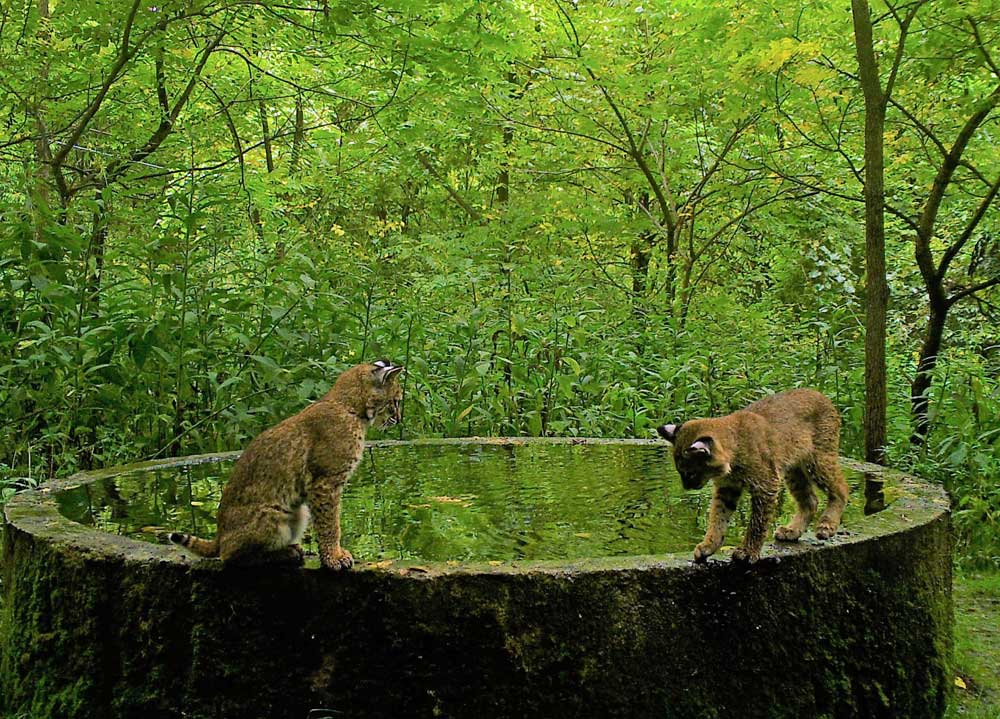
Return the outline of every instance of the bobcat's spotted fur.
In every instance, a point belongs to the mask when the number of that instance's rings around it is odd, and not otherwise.
[[[397,376],[403,368],[384,361],[352,367],[340,375],[331,390],[321,399],[254,438],[240,457],[222,493],[215,540],[206,540],[183,533],[171,533],[169,540],[202,557],[219,557],[227,563],[252,564],[274,562],[302,563],[303,551],[300,542],[311,516],[319,546],[321,565],[331,569],[346,569],[353,565],[352,555],[340,545],[340,501],[344,485],[361,461],[367,427],[380,418],[386,427],[400,420],[401,388]]]

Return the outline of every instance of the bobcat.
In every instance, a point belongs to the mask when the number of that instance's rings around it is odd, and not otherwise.
[[[776,511],[782,480],[787,484],[798,508],[790,524],[777,530],[774,537],[780,541],[796,541],[808,527],[818,504],[813,485],[817,485],[828,495],[828,503],[817,525],[816,536],[823,541],[836,534],[848,496],[848,487],[841,472],[838,459],[840,418],[830,399],[811,389],[795,389],[766,397],[734,413],[720,418],[698,419],[657,427],[658,434],[674,445],[674,461],[686,489],[698,489],[711,479],[715,484],[706,535],[694,551],[694,561],[703,562],[722,545],[728,522],[745,487],[751,495],[751,518],[742,546],[733,552],[733,561],[758,561],[767,530]]]
[[[354,557],[340,545],[340,501],[343,488],[362,458],[366,428],[379,417],[385,427],[400,421],[401,388],[396,376],[404,369],[384,360],[352,367],[341,374],[330,391],[318,401],[253,438],[237,462],[223,491],[219,508],[216,539],[206,540],[188,534],[170,533],[169,540],[202,557],[220,557],[224,562],[238,564],[303,563],[303,552],[300,542],[311,515],[318,541],[322,567],[335,570],[352,567]]]

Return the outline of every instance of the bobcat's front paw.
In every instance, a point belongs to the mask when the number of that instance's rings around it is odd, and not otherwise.
[[[798,540],[802,534],[801,530],[788,526],[784,526],[777,529],[774,536],[777,541],[793,542]]]
[[[321,563],[324,568],[330,569],[336,571],[349,569],[353,566],[354,560],[350,552],[341,548],[337,548],[331,552],[322,554]]]
[[[696,547],[693,554],[693,560],[697,563],[704,563],[716,550],[711,545],[705,542],[701,542]]]
[[[816,537],[820,540],[825,540],[835,535],[837,531],[837,526],[824,522],[819,524],[816,530]]]
[[[760,556],[759,551],[753,551],[742,547],[734,550],[732,556],[732,562],[740,564],[754,564],[759,560]]]

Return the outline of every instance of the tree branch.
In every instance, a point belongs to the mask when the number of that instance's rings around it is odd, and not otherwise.
[[[996,276],[972,286],[960,290],[951,295],[947,301],[949,307],[953,305],[962,299],[975,293],[991,287],[1000,285],[1000,273]]]
[[[970,16],[966,18],[971,27],[978,48],[983,55],[985,61],[991,69],[996,77],[1000,80],[1000,69],[990,55],[980,35],[978,25],[975,19]]]
[[[904,48],[910,25],[921,7],[925,4],[926,0],[920,0],[911,6],[905,18],[901,21],[896,17],[897,22],[899,25],[899,36],[889,77],[886,84],[883,96],[883,102],[892,96],[892,92],[897,76],[904,52]]]
[[[483,99],[490,108],[506,121],[519,126],[544,132],[548,132],[557,133],[589,140],[596,143],[610,147],[628,156],[629,152],[628,148],[616,143],[597,136],[561,128],[535,124],[515,118],[505,113],[501,110],[486,97],[482,95]]]
[[[966,148],[974,133],[1000,101],[1000,85],[998,85],[967,120],[944,159],[934,180],[919,220],[915,252],[918,265],[926,281],[933,281],[943,279],[936,274],[930,245],[938,212],[946,190]]]
[[[209,58],[224,38],[227,32],[224,26],[203,50],[202,54],[187,83],[180,95],[143,146],[131,153],[128,158],[118,160],[109,164],[104,174],[103,183],[110,184],[127,171],[128,166],[142,161],[155,152],[172,131],[175,122],[190,98],[192,92]],[[157,78],[157,94],[165,99],[166,91],[162,83],[164,79],[161,72]]]
[[[421,165],[443,186],[450,196],[466,213],[470,218],[477,222],[482,221],[482,215],[457,192],[447,180],[441,176],[429,160],[425,157],[423,152],[418,149],[416,156]]]
[[[943,255],[937,271],[937,276],[943,279],[951,262],[970,238],[976,228],[1000,190],[1000,174],[999,174],[986,196],[984,196],[972,218],[968,222],[961,236],[953,242]]]
[[[81,116],[67,139],[53,157],[53,164],[58,167],[62,165],[68,155],[100,108],[106,96],[126,65],[139,48],[130,49],[129,45],[131,33],[136,14],[141,4],[141,0],[134,0],[133,4],[128,13],[120,42],[120,48],[116,60],[108,72],[104,82]]]

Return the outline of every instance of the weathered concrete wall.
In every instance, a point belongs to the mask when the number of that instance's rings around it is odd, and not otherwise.
[[[306,717],[310,709],[330,709],[339,717],[768,717],[940,717],[944,708],[952,633],[950,528],[946,501],[939,490],[907,479],[903,498],[833,545],[771,548],[767,559],[747,570],[718,560],[699,567],[673,556],[491,565],[362,567],[342,576],[313,569],[223,569],[214,561],[191,564],[173,549],[97,534],[60,517],[46,492],[19,495],[7,508],[3,544],[3,599],[0,686],[3,709],[36,717]]]

